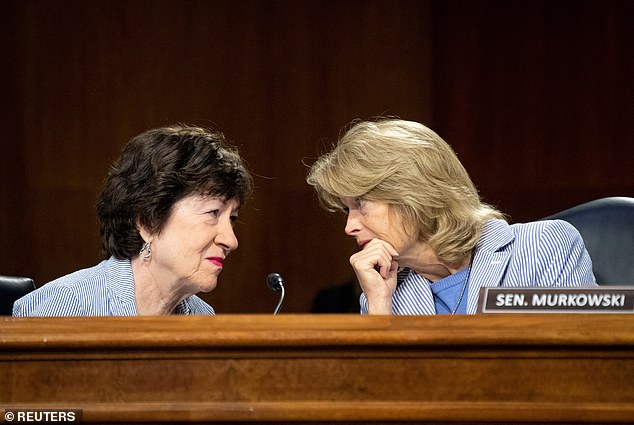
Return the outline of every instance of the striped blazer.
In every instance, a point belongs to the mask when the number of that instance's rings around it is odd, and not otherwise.
[[[570,224],[561,220],[548,220],[519,224],[509,224],[503,220],[495,219],[484,224],[482,236],[477,244],[469,280],[467,297],[467,314],[476,314],[480,287],[560,287],[596,286],[596,281],[592,271],[592,263],[579,232]],[[435,304],[428,280],[408,268],[399,272],[396,289],[392,301],[393,314],[408,315],[435,315]],[[367,314],[367,301],[363,293],[360,298],[361,314]]]
[[[17,317],[22,316],[136,316],[137,312],[135,299],[134,282],[130,260],[120,260],[112,257],[93,267],[81,270],[59,278],[44,285],[16,301],[13,308],[13,316]],[[193,314],[215,314],[214,309],[198,297],[194,295],[183,300],[176,308],[175,313],[188,315]]]

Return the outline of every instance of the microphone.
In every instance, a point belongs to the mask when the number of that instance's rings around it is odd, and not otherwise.
[[[270,273],[267,277],[266,281],[268,288],[276,292],[281,291],[280,299],[275,309],[273,315],[277,315],[281,307],[285,294],[284,282],[282,277],[277,273]]]

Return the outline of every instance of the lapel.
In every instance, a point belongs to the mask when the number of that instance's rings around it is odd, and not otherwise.
[[[482,235],[477,245],[472,267],[468,293],[467,314],[476,314],[480,288],[485,287],[495,287],[500,286],[510,258],[511,251],[505,248],[514,241],[515,237],[511,229],[509,224],[502,220],[489,220],[484,226]]]
[[[130,260],[120,260],[112,257],[106,262],[107,272],[108,299],[110,312],[113,316],[137,316],[134,288],[134,280]]]

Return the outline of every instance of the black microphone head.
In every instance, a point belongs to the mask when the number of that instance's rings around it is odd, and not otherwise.
[[[283,278],[277,273],[270,273],[267,277],[266,281],[269,288],[274,291],[278,291],[282,289],[283,285]]]

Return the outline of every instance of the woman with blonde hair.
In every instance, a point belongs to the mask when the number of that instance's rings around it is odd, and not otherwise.
[[[396,119],[354,122],[331,152],[320,157],[311,167],[307,180],[315,189],[323,206],[330,211],[340,210],[347,214],[345,233],[355,238],[360,250],[351,256],[350,262],[363,291],[360,301],[361,313],[380,314],[437,314],[476,313],[479,288],[495,286],[518,287],[596,285],[590,258],[579,233],[572,225],[560,220],[515,224],[507,224],[502,213],[481,200],[476,188],[451,147],[437,134],[420,123]]]

